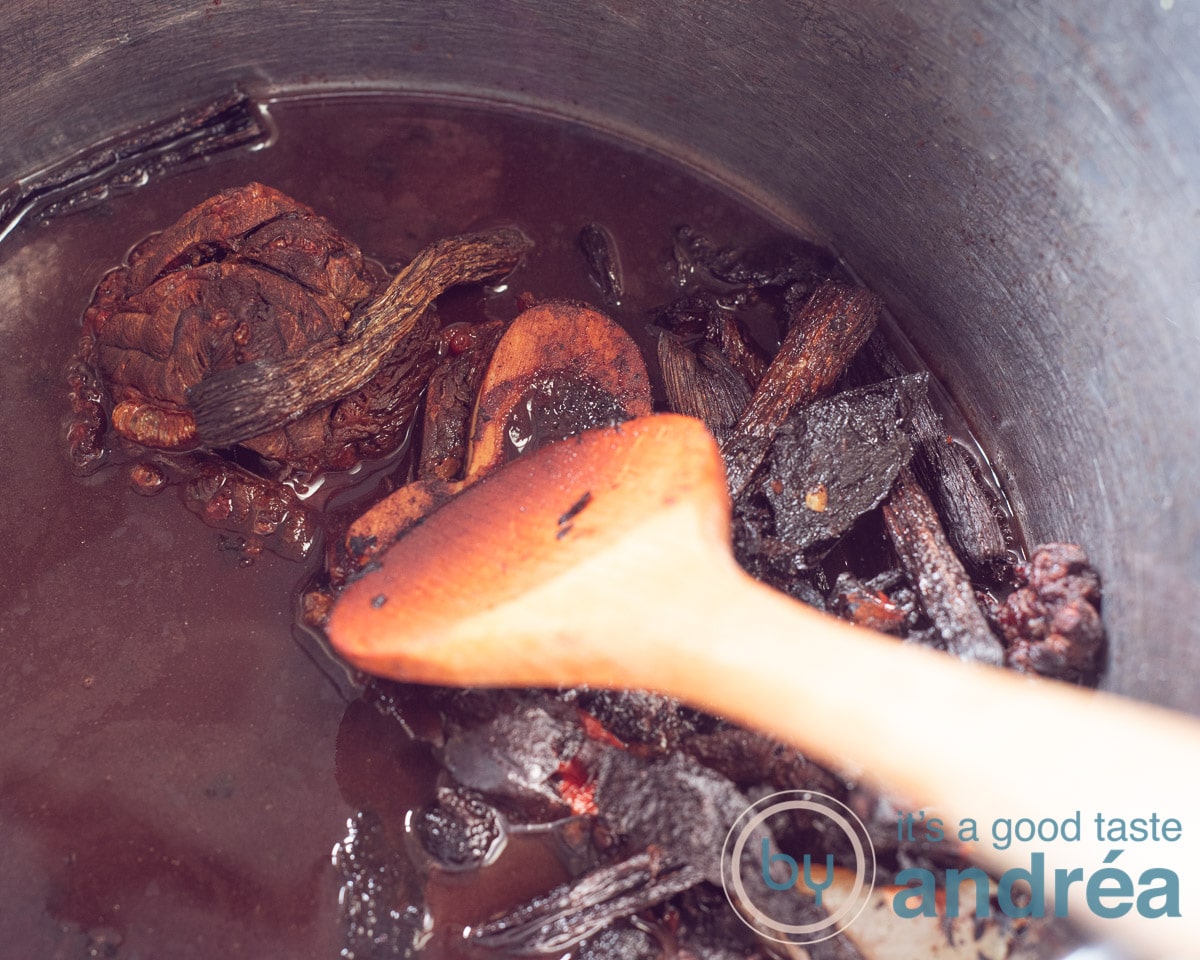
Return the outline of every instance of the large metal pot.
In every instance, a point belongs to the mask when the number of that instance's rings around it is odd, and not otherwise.
[[[1197,380],[1200,364],[1200,136],[1200,12],[1189,3],[891,3],[760,0],[738,4],[471,2],[438,3],[107,2],[56,7],[21,0],[7,6],[0,57],[0,183],[84,145],[240,84],[262,89],[364,86],[469,93],[532,105],[632,134],[712,170],[829,239],[867,283],[885,297],[930,365],[949,384],[998,467],[1032,540],[1072,537],[1085,543],[1104,574],[1112,656],[1106,686],[1132,696],[1200,711],[1200,646],[1185,604],[1200,575]]]
[[[864,282],[882,295],[927,363],[950,389],[990,456],[1031,541],[1071,539],[1084,544],[1103,575],[1111,660],[1103,685],[1137,698],[1200,713],[1200,639],[1188,606],[1200,567],[1200,121],[1200,9],[1184,0],[1042,4],[1031,2],[752,0],[692,4],[638,0],[443,2],[236,0],[106,0],[80,5],[10,0],[0,18],[0,187],[100,140],[240,87],[252,92],[380,89],[451,93],[511,102],[588,122],[664,150],[707,170],[835,246]],[[41,744],[53,764],[66,748],[47,736]],[[30,915],[41,909],[41,888],[30,888]]]

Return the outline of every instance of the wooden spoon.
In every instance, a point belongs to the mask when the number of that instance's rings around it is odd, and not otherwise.
[[[738,569],[728,549],[730,511],[721,457],[699,421],[661,414],[586,433],[518,459],[439,510],[379,558],[380,568],[348,586],[333,610],[327,631],[336,650],[363,670],[397,679],[455,685],[584,685],[651,689],[769,732],[851,775],[865,774],[948,823],[951,840],[959,818],[975,818],[982,842],[968,851],[991,868],[1030,867],[1030,852],[1045,853],[1048,897],[1054,894],[1054,870],[1083,868],[1083,881],[1069,887],[1070,917],[1119,936],[1136,951],[1172,949],[1191,957],[1200,938],[1195,852],[1200,722],[1118,697],[959,662],[835,620],[757,583]],[[1134,908],[1119,919],[1098,921],[1084,899],[1086,883],[1112,849],[1124,850],[1117,863],[1137,885],[1143,869],[1166,866],[1180,875],[1182,918],[1143,919]],[[990,825],[999,818],[1063,818],[1082,810],[1083,836],[1078,842],[1018,844],[1000,852],[989,841]],[[1095,814],[1111,817],[1175,817],[1183,822],[1182,839],[1168,843],[1119,843],[1096,837]]]

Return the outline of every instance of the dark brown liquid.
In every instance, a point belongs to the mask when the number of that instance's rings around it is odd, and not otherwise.
[[[0,942],[12,957],[335,957],[347,943],[344,899],[363,892],[336,854],[360,812],[367,811],[401,848],[406,813],[431,799],[437,769],[428,748],[328,678],[331,665],[295,631],[297,593],[313,570],[266,554],[248,568],[217,548],[217,535],[182,508],[173,489],[148,500],[132,491],[122,470],[107,469],[83,481],[71,475],[64,452],[65,368],[94,285],[134,244],[220,189],[258,179],[326,214],[369,255],[393,265],[440,236],[515,220],[537,244],[516,286],[503,291],[454,293],[443,304],[446,321],[512,315],[521,292],[600,302],[575,241],[584,223],[603,223],[619,245],[627,290],[615,316],[646,346],[647,309],[675,297],[671,232],[685,222],[715,237],[755,242],[778,232],[767,218],[683,168],[567,124],[459,105],[364,98],[281,102],[272,107],[279,137],[268,149],[234,154],[71,216],[19,229],[0,246],[0,473],[5,480],[0,508],[0,680],[5,730],[0,747]],[[475,873],[423,875],[415,859],[399,864],[418,911],[430,910],[428,948],[436,957],[460,954],[462,928],[563,878],[551,846],[534,838],[516,838],[495,864]]]

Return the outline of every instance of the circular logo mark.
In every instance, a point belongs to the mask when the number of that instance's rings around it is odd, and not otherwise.
[[[876,868],[874,848],[864,824],[845,804],[825,794],[808,791],[783,791],[760,799],[739,816],[726,837],[721,860],[722,882],[727,898],[737,914],[759,934],[782,943],[805,944],[826,940],[843,931],[863,912],[874,886]],[[833,850],[796,851],[796,856],[779,851],[774,838],[798,814],[806,815],[814,827],[806,833],[819,836],[845,835],[853,860],[853,870],[845,865],[835,869]]]

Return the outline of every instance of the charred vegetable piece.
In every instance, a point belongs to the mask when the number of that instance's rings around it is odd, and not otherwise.
[[[606,303],[614,306],[619,304],[624,293],[624,282],[620,259],[615,241],[608,229],[598,224],[590,223],[582,228],[578,236],[578,245],[588,267],[591,278],[600,291]]]
[[[796,570],[794,550],[775,536],[772,507],[756,487],[743,492],[733,503],[732,544],[737,563],[751,576],[799,598],[820,610],[824,608],[824,592],[816,589],[812,582],[804,579],[804,572]],[[795,591],[804,589],[804,596]]]
[[[420,252],[394,279],[383,294],[356,315],[337,339],[318,343],[292,356],[243,362],[190,384],[186,395],[200,438],[210,446],[228,446],[294,422],[364,387],[390,355],[410,338],[424,313],[439,295],[452,286],[479,282],[511,272],[531,245],[519,230],[504,228],[485,233],[459,236],[437,241]]]
[[[904,471],[883,508],[886,527],[902,567],[919,594],[925,610],[937,629],[949,652],[965,660],[973,660],[992,665],[1000,665],[1004,658],[1003,647],[991,630],[976,600],[971,582],[962,564],[948,542],[933,504],[910,472]]]
[[[683,958],[690,956],[707,960],[769,960],[773,955],[773,950],[757,939],[754,934],[729,907],[724,892],[710,885],[698,885],[685,892],[673,901],[676,908],[673,916],[674,942],[678,944],[678,957]],[[821,945],[809,949],[809,960],[830,960],[815,952]],[[797,960],[802,960],[802,955],[797,955]]]
[[[660,847],[668,857],[693,867],[704,879],[718,887],[721,883],[721,861],[724,839],[739,815],[750,805],[749,799],[722,775],[678,751],[647,762],[625,751],[607,750],[596,763],[595,800],[602,821],[630,848]],[[761,861],[744,863],[742,875],[754,903],[775,917],[798,923],[823,919],[825,913],[792,888],[785,892],[770,888],[762,878]],[[779,847],[771,832],[761,825],[746,848],[759,851],[762,838]]]
[[[971,569],[985,573],[1005,559],[1007,548],[1007,540],[995,497],[985,488],[965,453],[948,435],[941,418],[927,397],[917,401],[911,420],[911,431],[918,448],[918,455],[914,462],[914,473],[936,504],[948,538],[958,553]],[[879,366],[891,376],[904,373],[904,366],[877,333],[870,340],[867,351]]]
[[[916,597],[911,588],[895,582],[903,576],[886,573],[865,584],[849,572],[844,572],[837,577],[828,607],[831,612],[854,623],[883,633],[904,634],[916,626]]]
[[[578,691],[576,699],[581,709],[611,735],[624,744],[645,746],[661,751],[675,749],[682,738],[696,731],[697,725],[707,719],[672,698],[644,691],[628,690],[585,690]]]
[[[776,432],[767,460],[767,478],[762,488],[773,512],[776,535],[796,553],[800,566],[812,566],[862,515],[881,504],[912,453],[905,427],[915,399],[924,391],[927,380],[924,375],[912,375],[880,384],[847,391],[807,405]]]
[[[757,386],[767,368],[768,358],[749,338],[733,310],[746,298],[741,296],[721,297],[711,291],[703,290],[680,298],[657,312],[656,325],[682,338],[689,343],[701,338],[718,347],[747,385],[752,388]]]
[[[646,762],[622,751],[609,749],[599,760],[595,773],[597,806],[608,825],[634,848],[661,847],[672,859],[695,866],[707,881],[721,884],[720,858],[726,832],[750,802],[729,780],[680,752]]]
[[[795,407],[812,401],[829,392],[873,330],[882,306],[878,298],[867,290],[828,280],[797,310],[783,342],[751,398],[734,431],[722,446],[728,469],[730,490],[735,497],[742,491],[765,455],[775,433]]]
[[[1008,646],[1007,663],[1017,669],[1075,683],[1094,683],[1101,668],[1105,644],[1105,631],[1099,614],[1100,596],[1100,579],[1083,549],[1073,544],[1051,543],[1037,547],[1028,561],[1017,565],[1016,570],[1019,585],[1001,606],[996,618]]]
[[[502,850],[506,836],[500,814],[476,791],[443,787],[438,790],[437,802],[414,817],[412,829],[423,847],[440,866],[450,869],[463,869],[479,867],[491,862]]]
[[[515,911],[475,927],[470,935],[475,943],[494,948],[502,948],[518,955],[543,954],[559,955],[617,920],[630,916],[671,897],[701,881],[701,875],[693,868],[674,862],[660,850],[652,848],[619,864],[599,868],[569,884],[564,884]]]
[[[734,428],[750,396],[746,383],[722,353],[710,343],[702,342],[695,351],[675,335],[665,331],[659,338],[658,355],[670,408],[675,412],[701,419],[720,442]]]
[[[682,226],[675,233],[675,253],[677,261],[683,269],[701,268],[715,279],[732,285],[755,287],[782,287],[797,284],[807,284],[810,292],[817,281],[839,275],[841,271],[836,260],[827,250],[802,240],[792,239],[770,242],[747,248],[730,247],[718,248],[712,240],[688,226]]]
[[[500,321],[492,321],[473,327],[467,348],[447,357],[430,376],[426,396],[420,456],[417,471],[417,479],[449,481],[460,479],[466,466],[470,424],[477,394],[485,372],[506,325]]]

